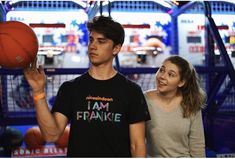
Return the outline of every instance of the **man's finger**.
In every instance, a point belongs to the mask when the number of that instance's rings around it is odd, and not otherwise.
[[[33,62],[32,65],[32,69],[35,70],[37,69],[37,57],[36,57]]]

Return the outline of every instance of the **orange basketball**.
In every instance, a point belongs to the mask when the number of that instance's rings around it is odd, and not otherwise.
[[[67,147],[68,146],[68,142],[69,136],[70,128],[71,127],[67,126],[64,131],[63,134],[55,143],[57,147]]]
[[[43,138],[40,130],[39,127],[36,126],[28,129],[27,129],[26,133],[24,137],[24,139],[25,143],[28,148],[40,148],[47,143],[45,141]]]
[[[4,67],[5,68],[23,68],[29,65],[35,58],[37,54],[38,50],[38,42],[37,37],[33,30],[27,25],[21,22],[15,21],[8,21],[6,22],[1,22],[0,25],[0,66]]]

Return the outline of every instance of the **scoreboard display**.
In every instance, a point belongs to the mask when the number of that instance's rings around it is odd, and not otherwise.
[[[12,21],[14,20],[23,22],[31,26],[34,30],[38,38],[40,46],[39,51],[44,49],[51,48],[61,50],[61,49],[65,52],[79,52],[81,46],[86,45],[88,40],[88,36],[86,28],[86,22],[88,19],[88,17],[84,10],[80,9],[75,11],[37,11],[15,11],[13,10],[7,13],[7,21]]]
[[[205,55],[204,57],[205,51],[205,22],[206,20],[204,14],[183,14],[178,17],[178,35],[181,35],[178,37],[179,45],[179,55],[181,55],[190,61],[194,64],[199,65],[203,65],[204,63]],[[223,15],[219,14],[213,14],[212,17],[214,20],[216,24],[220,34],[228,53],[232,59],[232,54],[235,50],[235,17],[234,15],[224,14]],[[215,54],[220,54],[217,46],[215,44]]]

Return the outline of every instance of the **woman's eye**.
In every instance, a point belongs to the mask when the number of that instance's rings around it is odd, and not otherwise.
[[[173,73],[169,73],[169,77],[174,77],[175,75]]]

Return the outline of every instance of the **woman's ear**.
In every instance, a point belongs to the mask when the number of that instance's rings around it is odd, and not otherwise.
[[[178,83],[178,87],[183,87],[185,83],[185,80],[181,80],[179,84]]]

